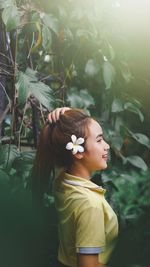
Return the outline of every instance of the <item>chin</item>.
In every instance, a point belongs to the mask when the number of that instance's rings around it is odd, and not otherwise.
[[[98,171],[105,170],[107,167],[107,165],[103,166],[99,166],[97,169],[96,167],[94,171]]]
[[[106,168],[108,167],[106,163],[104,166],[101,166],[101,170],[103,170],[108,169]]]

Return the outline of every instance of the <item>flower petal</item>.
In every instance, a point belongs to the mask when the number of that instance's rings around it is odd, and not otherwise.
[[[69,150],[73,149],[73,143],[72,142],[68,142],[66,146],[66,149]]]
[[[72,134],[71,139],[74,145],[76,142],[77,138],[74,134],[73,136]]]
[[[76,144],[78,144],[79,145],[84,143],[84,138],[81,137],[77,139]]]
[[[78,148],[78,152],[82,153],[83,151],[84,153],[84,147],[79,145],[76,147]]]
[[[74,146],[72,152],[73,156],[74,155],[78,152],[78,146]]]

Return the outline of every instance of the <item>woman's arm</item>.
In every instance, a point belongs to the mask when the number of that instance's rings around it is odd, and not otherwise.
[[[107,266],[103,264],[98,262],[98,256],[97,254],[91,255],[87,254],[89,255],[83,254],[77,254],[77,263],[78,265],[76,266],[81,267],[107,267]]]

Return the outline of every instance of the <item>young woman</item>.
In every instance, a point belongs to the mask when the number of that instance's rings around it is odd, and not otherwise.
[[[42,199],[42,193],[46,191],[48,178],[54,167],[61,167],[62,169],[60,173],[54,182],[54,190],[55,202],[58,215],[59,227],[59,237],[60,241],[58,258],[62,266],[77,267],[102,267],[107,265],[110,256],[113,249],[118,232],[118,224],[116,215],[104,197],[105,189],[98,186],[90,180],[93,172],[97,170],[103,170],[107,168],[107,164],[109,149],[109,145],[104,141],[102,128],[94,119],[87,115],[81,110],[75,109],[63,108],[55,110],[49,114],[49,122],[42,131],[37,152],[36,163],[34,168],[35,180],[32,182],[40,185],[39,193]]]

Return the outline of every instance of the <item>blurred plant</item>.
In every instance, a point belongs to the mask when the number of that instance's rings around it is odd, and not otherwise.
[[[102,124],[104,121],[104,135],[111,145],[113,152],[113,159],[119,158],[125,166],[130,164],[144,170],[148,169],[144,160],[149,163],[148,157],[150,146],[150,140],[144,133],[140,133],[135,131],[133,120],[143,122],[144,118],[142,111],[142,106],[140,102],[129,95],[127,91],[127,86],[135,79],[130,69],[130,55],[128,51],[129,44],[123,35],[121,28],[117,27],[117,38],[116,31],[112,31],[112,24],[115,28],[117,21],[116,12],[119,6],[112,1],[96,1],[93,2],[81,1],[78,6],[74,1],[62,1],[58,3],[47,3],[46,1],[41,5],[39,1],[18,1],[15,3],[10,0],[5,1],[1,0],[0,4],[2,15],[2,19],[6,29],[2,28],[5,35],[5,56],[7,56],[7,64],[2,71],[7,71],[9,79],[1,90],[5,91],[6,101],[9,105],[7,111],[4,110],[1,122],[3,121],[3,135],[6,136],[9,122],[10,128],[9,139],[20,149],[21,145],[37,146],[38,138],[40,129],[45,121],[48,111],[58,106],[68,105],[88,110],[99,119]],[[146,147],[144,151],[138,145],[136,150],[136,143],[141,144]],[[8,62],[12,69],[8,71]],[[8,109],[12,111],[6,117]],[[6,137],[1,141],[7,142]]]
[[[0,145],[0,175],[1,183],[3,183],[9,186],[12,191],[12,192],[23,191],[29,186],[29,180],[28,180],[33,163],[34,158],[35,154],[35,151],[31,152],[20,152],[15,145],[10,145],[6,144],[4,145]]]
[[[132,82],[137,79],[132,72],[132,48],[119,24],[117,15],[122,1],[104,0],[87,1],[83,0],[78,1],[66,0],[57,1],[17,0],[0,0],[0,112],[0,181],[3,185],[7,185],[12,193],[25,192],[29,184],[29,176],[34,158],[40,130],[46,120],[47,113],[54,108],[66,105],[84,109],[97,118],[103,126],[105,139],[111,144],[110,166],[111,171],[102,173],[102,181],[108,189],[108,199],[114,206],[120,218],[122,228],[135,220],[149,204],[149,183],[147,166],[150,162],[150,138],[144,133],[143,126],[144,118],[142,105],[139,100],[132,97],[128,90],[132,88]],[[57,244],[56,231],[56,218],[53,203],[53,197],[45,194],[45,207],[51,211],[45,229],[49,235],[48,242],[55,239]],[[56,256],[56,249],[52,250],[49,254],[47,264],[51,262],[53,267]]]
[[[115,188],[113,190],[112,199],[113,203],[116,203],[116,209],[118,206],[118,215],[122,215],[128,222],[128,220],[138,218],[139,215],[142,214],[143,210],[145,206],[150,206],[149,194],[150,190],[150,179],[149,181],[150,170],[146,171],[147,172],[143,171],[138,172],[132,169],[133,170],[127,171],[121,171],[121,169],[118,173],[118,168],[115,167],[111,172],[109,171],[106,173],[102,173],[102,180],[104,184],[109,185],[110,182],[113,182],[115,184]]]

